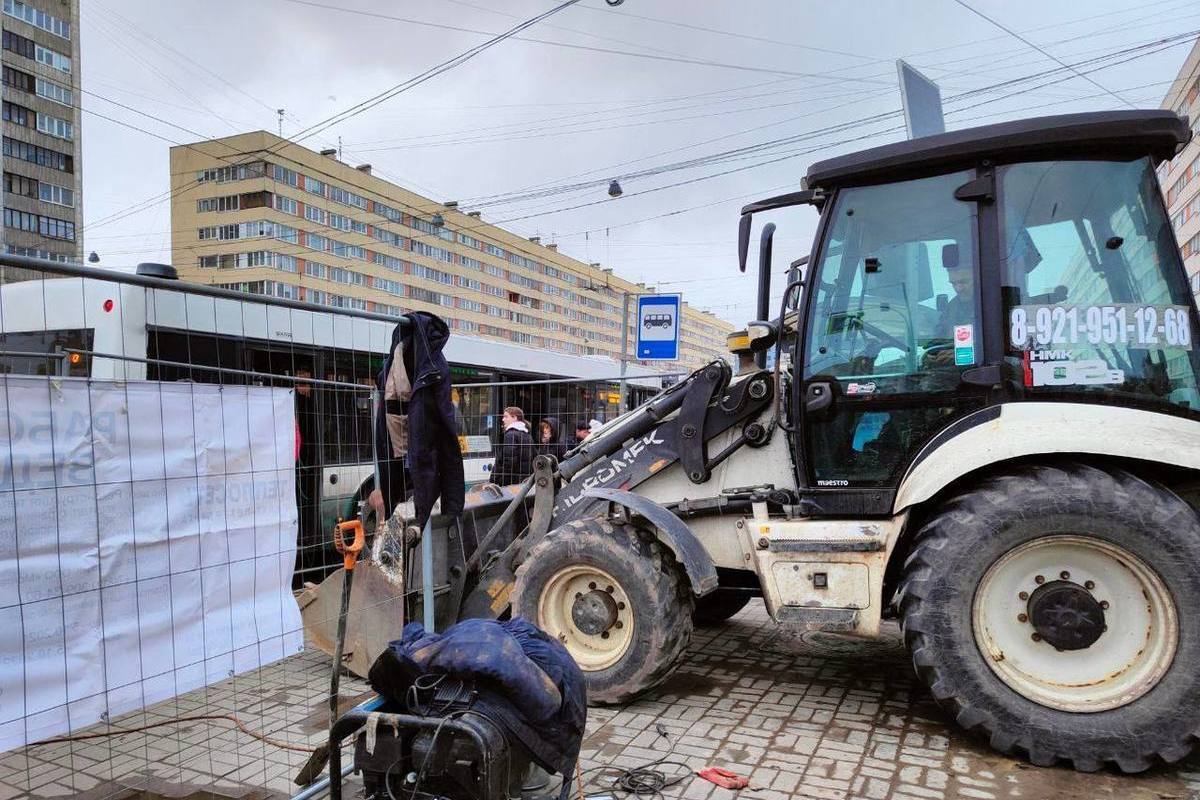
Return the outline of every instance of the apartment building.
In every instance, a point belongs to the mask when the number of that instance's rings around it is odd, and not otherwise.
[[[1173,81],[1161,107],[1189,117],[1192,123],[1193,137],[1190,143],[1171,160],[1160,165],[1157,174],[1166,199],[1168,211],[1181,251],[1194,295],[1200,296],[1200,40],[1191,49],[1177,78]]]
[[[2,0],[0,19],[4,47],[0,53],[3,76],[3,242],[5,252],[62,261],[81,262],[81,178],[79,34],[78,28],[79,0]]]
[[[536,239],[525,238],[484,221],[479,214],[415,194],[372,172],[370,165],[352,166],[339,160],[333,149],[318,153],[261,130],[177,147],[170,150],[172,257],[182,279],[326,305],[398,315],[408,310],[426,310],[444,317],[455,332],[571,354],[621,358],[624,296],[651,293],[653,289],[624,279],[598,264],[583,263]],[[690,368],[725,354],[729,323],[684,303],[678,366]],[[629,353],[634,353],[634,306],[630,302]]]

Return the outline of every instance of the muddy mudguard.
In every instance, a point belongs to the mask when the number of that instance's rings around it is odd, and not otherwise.
[[[645,497],[626,491],[611,488],[597,487],[584,492],[584,497],[596,499],[607,505],[607,516],[612,517],[616,512],[615,506],[623,508],[627,516],[634,520],[643,519],[653,531],[658,541],[671,550],[676,560],[683,568],[689,581],[693,594],[699,597],[709,594],[718,587],[718,577],[714,564],[706,549],[683,521],[666,508]]]

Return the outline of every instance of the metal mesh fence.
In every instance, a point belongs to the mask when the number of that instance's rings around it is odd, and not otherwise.
[[[297,791],[291,780],[326,734],[329,720],[331,638],[337,622],[342,574],[332,534],[336,520],[355,518],[374,485],[374,411],[383,400],[374,383],[391,347],[395,319],[158,280],[0,256],[0,442],[0,585],[0,784],[8,797],[147,797],[193,787],[209,797],[236,796],[250,788],[286,794]],[[580,359],[582,377],[534,371],[527,352],[515,368],[492,354],[472,362],[451,360],[452,397],[468,487],[496,478],[515,483],[526,475],[537,451],[562,455],[589,429],[620,413],[623,382]],[[361,672],[367,653],[397,635],[403,623],[401,570],[362,572],[356,580],[345,663]],[[626,404],[635,404],[659,389],[663,381],[635,378],[624,387]],[[337,698],[341,707],[366,698],[362,679],[346,672]]]

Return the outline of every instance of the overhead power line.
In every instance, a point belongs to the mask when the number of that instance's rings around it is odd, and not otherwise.
[[[415,76],[306,128],[284,142],[295,143],[314,136],[336,123],[343,122],[470,60],[484,51],[547,18],[579,2],[579,0],[566,0],[560,4],[501,33],[495,35],[490,39],[434,66]],[[119,220],[170,197],[172,190],[138,203],[128,209],[111,214],[86,227],[93,228]],[[184,191],[200,183],[194,180],[177,191]]]
[[[828,80],[835,83],[861,80],[856,78],[838,78],[819,73],[813,73],[751,65],[726,63],[712,60],[689,58],[592,46],[531,37],[519,37],[515,40],[570,49],[652,60],[743,71]],[[285,2],[351,14],[446,30],[491,36],[495,34],[489,31],[433,22],[323,3],[315,0],[280,0]],[[879,85],[892,85],[884,80],[866,80]]]
[[[959,5],[1032,48],[1049,58],[1061,66],[1070,70],[1077,75],[1108,94],[1121,103],[1129,107],[1134,108],[1132,103],[1108,89],[1090,77],[1076,70],[1046,50],[995,19],[976,9],[963,0],[955,0]]]

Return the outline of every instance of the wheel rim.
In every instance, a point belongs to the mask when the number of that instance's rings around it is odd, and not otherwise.
[[[1177,612],[1169,591],[1158,575],[1139,558],[1116,544],[1088,536],[1061,535],[1040,538],[1012,549],[986,570],[974,597],[972,619],[975,641],[988,665],[1001,680],[1024,697],[1047,707],[1072,712],[1099,712],[1126,705],[1153,689],[1173,662],[1178,640]]]
[[[561,641],[583,671],[603,670],[618,662],[628,650],[633,638],[634,616],[628,596],[619,582],[604,570],[593,566],[580,564],[562,568],[551,577],[540,595],[538,603],[538,621],[541,628]]]

